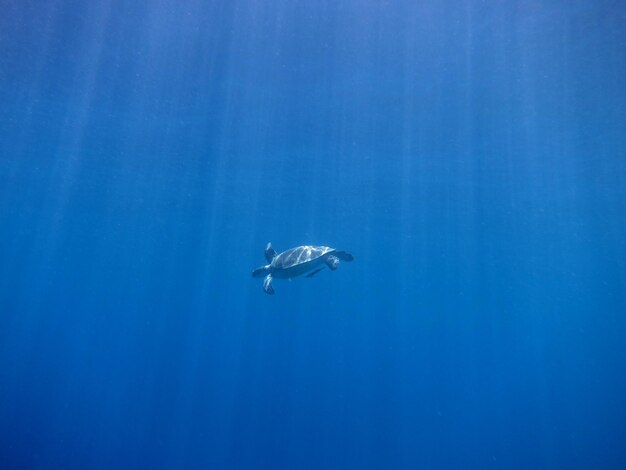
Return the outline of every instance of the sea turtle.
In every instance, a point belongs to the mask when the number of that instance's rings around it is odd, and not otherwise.
[[[264,277],[263,286],[264,291],[268,294],[274,294],[272,283],[273,278],[289,279],[306,274],[306,277],[311,277],[321,271],[327,266],[332,270],[336,270],[341,260],[348,261],[353,261],[354,257],[349,253],[325,246],[300,246],[290,249],[279,254],[272,248],[271,243],[268,243],[265,249],[265,257],[269,264],[258,268],[253,271],[252,275],[256,278]]]

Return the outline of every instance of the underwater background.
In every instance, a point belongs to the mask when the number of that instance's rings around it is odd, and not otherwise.
[[[62,468],[425,469],[626,469],[626,8],[621,1],[248,0],[0,1],[0,469]],[[250,271],[264,263],[263,250],[269,240],[279,252],[301,244],[327,245],[351,252],[356,260],[308,279],[274,280],[275,296],[266,295]]]

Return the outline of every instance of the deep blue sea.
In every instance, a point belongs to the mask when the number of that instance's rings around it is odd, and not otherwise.
[[[626,469],[626,7],[622,1],[523,0],[308,0],[0,0],[0,469]],[[326,245],[353,253],[355,260],[309,278],[274,280],[275,296],[267,295],[251,270],[265,263],[264,248],[269,241],[279,252],[302,244]]]

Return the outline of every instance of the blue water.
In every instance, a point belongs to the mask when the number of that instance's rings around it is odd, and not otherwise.
[[[0,469],[62,468],[359,469],[626,469],[626,27],[626,8],[618,1],[269,1],[253,0],[1,1],[0,29]],[[269,240],[279,251],[303,244],[328,245],[354,253],[355,261],[307,279],[275,282],[276,295],[268,297],[250,271],[264,262],[263,249]]]

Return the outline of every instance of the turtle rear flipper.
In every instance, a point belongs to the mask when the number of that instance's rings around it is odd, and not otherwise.
[[[274,294],[274,290],[272,284],[272,276],[273,275],[269,274],[264,278],[263,285],[263,289],[267,294],[272,295]]]
[[[272,260],[276,257],[277,253],[276,252],[271,245],[271,242],[269,242],[266,247],[265,250],[264,254],[266,259],[268,263],[272,263]]]

